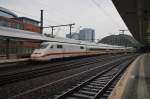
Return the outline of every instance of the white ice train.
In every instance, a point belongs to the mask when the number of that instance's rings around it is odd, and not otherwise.
[[[46,42],[42,43],[40,47],[34,50],[34,51],[31,55],[31,60],[42,61],[44,61],[58,58],[73,57],[77,56],[94,55],[99,54],[112,53],[116,53],[131,52],[132,50],[132,48],[119,46],[114,46],[105,44],[97,43],[99,44],[95,43],[88,42],[76,40],[64,39],[65,40],[59,39],[54,39],[50,42]]]

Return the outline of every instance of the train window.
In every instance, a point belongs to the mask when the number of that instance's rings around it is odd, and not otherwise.
[[[57,48],[63,48],[63,46],[61,45],[57,45]]]
[[[47,44],[41,44],[39,48],[40,49],[44,49],[49,45]]]
[[[80,46],[80,49],[84,49],[84,47],[82,46]]]
[[[50,48],[53,48],[54,46],[52,44]]]

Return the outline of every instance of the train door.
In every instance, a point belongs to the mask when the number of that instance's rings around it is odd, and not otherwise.
[[[65,55],[63,56],[67,57],[71,57],[75,55],[73,54],[75,49],[73,44],[66,44],[65,49]]]
[[[62,44],[57,44],[56,47],[56,58],[63,58],[64,53],[63,49],[64,49]]]
[[[85,45],[85,49],[86,48],[85,50],[87,56],[88,54],[88,45]]]
[[[66,52],[66,44],[63,44],[61,49],[61,53],[62,53],[61,57],[63,58],[67,55],[65,54]]]

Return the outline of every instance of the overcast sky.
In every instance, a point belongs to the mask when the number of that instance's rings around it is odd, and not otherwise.
[[[40,19],[40,10],[43,9],[44,11],[44,26],[55,25],[63,24],[74,23],[76,24],[73,29],[73,32],[78,31],[80,26],[82,26],[82,28],[91,28],[95,29],[96,35],[96,39],[99,39],[108,35],[115,34],[119,34],[119,30],[122,29],[127,29],[126,25],[125,25],[117,11],[114,6],[111,0],[0,0],[0,6],[11,10],[19,16],[24,16],[38,20]],[[69,27],[65,27],[67,28],[56,28],[55,32],[55,35],[65,37],[65,36],[69,31]],[[46,32],[51,32],[50,28],[49,30],[46,30]],[[128,32],[126,32],[126,34],[131,34]]]

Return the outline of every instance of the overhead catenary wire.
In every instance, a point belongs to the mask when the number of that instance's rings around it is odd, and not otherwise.
[[[63,19],[64,20],[72,21],[71,18],[72,17],[64,17],[64,12],[63,14],[60,10],[62,9],[58,10],[57,11],[57,7],[55,8],[54,6],[53,10],[48,9],[44,10],[44,14],[46,14],[46,16],[44,16],[44,25],[50,26],[48,25],[52,24],[51,25],[63,24],[65,23],[61,23],[59,20],[59,18]],[[95,6],[96,4],[98,8],[102,10],[100,11],[102,11],[105,16],[106,14],[106,18],[107,17],[113,22],[114,22],[115,26],[119,27],[121,25],[119,25],[115,22],[114,21],[115,21],[109,13],[104,9],[102,5],[103,3],[103,1],[100,5],[96,0],[91,0],[94,1],[95,1]],[[61,16],[58,18],[58,20],[54,17],[56,19],[48,18],[49,13],[52,15],[54,14],[52,14],[53,12],[56,13]],[[45,6],[49,6],[50,8],[49,4],[44,1],[43,2],[39,0],[36,2]],[[28,14],[24,12],[20,11],[18,12],[20,13],[24,13],[22,14],[32,16],[33,19],[33,17],[37,19],[38,18],[39,20],[39,17],[34,15]],[[39,12],[39,16],[40,16],[40,10]],[[52,12],[48,12],[48,11],[52,11]]]
[[[70,23],[74,22],[70,19],[69,19],[70,18],[72,18],[72,16],[69,16],[70,17],[68,18],[68,15],[67,16],[67,17],[63,16],[64,14],[61,10],[60,12],[60,8],[59,10],[55,8],[52,8],[53,10],[46,9],[52,13],[58,14],[60,17],[61,15],[60,19],[63,20],[69,21]],[[45,6],[50,7],[47,3],[41,2],[41,0],[38,0],[38,3]]]
[[[117,11],[116,7],[114,6],[114,4],[113,4],[112,0],[105,0],[104,3],[102,3],[102,8],[104,8],[104,9],[109,9],[109,13],[108,14],[112,20],[113,19],[113,21],[118,27],[121,27],[120,22],[118,22],[115,18],[115,17],[118,17],[116,16],[117,14],[114,14],[114,12],[113,13],[110,13],[110,10],[112,10],[112,11],[116,11],[115,13],[118,13],[118,15],[120,18],[122,20],[121,17]],[[110,6],[109,5],[113,5],[111,6],[111,9],[109,8]],[[108,10],[105,11],[108,12]],[[108,7],[107,4],[108,4]],[[122,22],[124,22],[122,21]],[[105,4],[104,3],[105,3]],[[103,4],[104,4],[104,5]],[[114,16],[113,16],[114,15]]]
[[[53,12],[59,15],[60,16],[62,17],[59,17],[63,20],[69,21],[69,23],[74,23],[73,19],[72,21],[73,17],[69,15],[67,15],[67,17],[61,15],[65,15],[64,14],[62,11],[62,9],[59,9],[59,10],[55,8],[51,8],[54,10],[51,10],[47,9],[48,11]],[[38,3],[45,6],[50,7],[46,2],[45,4],[46,0],[45,2],[41,2],[41,0],[38,0]],[[77,27],[75,28],[77,28],[81,25],[76,24]],[[60,24],[62,24],[61,22]],[[47,11],[46,10],[46,12],[47,12]],[[70,18],[71,18],[71,19],[70,20]]]
[[[100,11],[110,20],[111,20],[110,23],[112,20],[113,24],[117,27],[121,27],[120,26],[114,19],[115,18],[111,18],[113,17],[106,11],[106,8],[105,10],[103,5],[102,7],[102,3],[99,3],[95,0],[91,0],[94,5],[99,8]]]
[[[34,16],[35,19],[39,19],[39,17],[35,16],[34,15],[23,12],[16,10],[11,9],[10,11],[15,12],[19,14],[29,16],[27,17],[32,17],[33,18]],[[49,26],[49,22],[53,22],[59,24],[61,24],[53,20],[49,20],[45,18],[45,15],[44,17],[44,21],[45,19],[44,24],[47,26]],[[64,29],[60,29],[63,30],[64,32]],[[66,29],[65,31],[67,31]],[[39,16],[40,16],[40,15],[39,14]],[[45,24],[45,22],[46,22],[46,23]]]
[[[39,18],[38,16],[33,16],[35,15],[30,14],[20,11],[12,9],[10,9],[10,11],[15,12],[19,14],[29,16],[27,17],[32,17],[33,18],[34,17],[34,19],[39,20],[40,18],[40,10],[39,13]],[[44,17],[44,21],[45,19],[44,24],[46,23],[48,26],[50,21],[51,22],[55,23],[60,24],[60,23],[53,20],[52,20],[45,18],[45,15]]]

